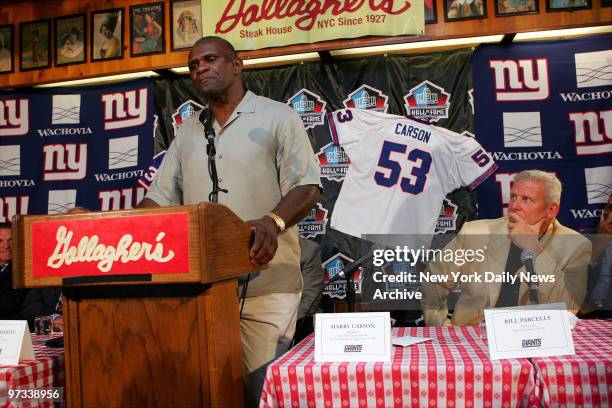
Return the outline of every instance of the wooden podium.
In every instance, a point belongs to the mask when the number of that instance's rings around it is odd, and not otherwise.
[[[224,206],[204,203],[199,205],[47,216],[25,216],[16,218],[13,224],[14,258],[14,280],[18,286],[32,287],[63,286],[64,306],[66,373],[66,402],[69,407],[237,407],[243,406],[241,351],[237,277],[254,269],[249,260],[250,227]],[[171,261],[157,262],[148,260],[143,242],[126,247],[125,242],[136,242],[138,235],[154,234],[145,241],[164,246],[157,254],[149,248],[149,258],[173,257]],[[61,225],[66,225],[73,241],[60,243]],[[103,236],[121,236],[123,244],[103,243]],[[84,238],[78,239],[78,230],[94,232]],[[157,270],[166,266],[170,269],[148,274],[148,269]],[[113,260],[110,271],[100,272],[108,263]],[[48,256],[50,248],[55,248],[54,261]],[[166,228],[174,233],[155,235]],[[189,259],[179,258],[179,252]]]

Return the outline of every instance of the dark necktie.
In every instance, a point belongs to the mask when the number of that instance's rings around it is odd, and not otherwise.
[[[503,282],[501,291],[495,307],[502,307],[517,306],[518,304],[520,284],[520,279],[518,279],[513,283],[506,281]],[[511,245],[504,271],[509,273],[515,275],[517,271],[522,265],[520,258],[522,250],[513,243]]]

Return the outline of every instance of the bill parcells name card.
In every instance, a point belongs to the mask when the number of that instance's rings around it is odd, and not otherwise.
[[[0,320],[0,365],[9,365],[13,366],[18,364],[21,360],[33,360],[34,358],[32,343],[28,327],[27,321],[15,320]]]
[[[315,314],[315,362],[391,362],[391,325],[389,312],[372,312],[370,313],[331,313]]]
[[[537,305],[503,308],[489,309],[484,310],[488,343],[491,360],[510,358],[522,358],[567,355],[575,355],[573,340],[567,311],[564,303]]]

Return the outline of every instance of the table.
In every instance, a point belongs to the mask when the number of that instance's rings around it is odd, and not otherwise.
[[[53,401],[32,402],[26,401],[21,402],[17,401],[9,401],[8,396],[8,389],[30,388],[41,389],[47,389],[55,387],[65,387],[64,348],[48,348],[41,342],[35,340],[34,337],[33,344],[36,360],[23,362],[16,366],[0,366],[0,407],[53,407]]]
[[[545,407],[559,407],[588,406],[599,407],[612,405],[612,320],[580,320],[574,331],[573,336],[576,354],[572,356],[542,357],[531,359],[535,370],[535,386],[532,400],[538,405]]]
[[[456,407],[512,407],[528,404],[527,397],[535,395],[534,368],[528,359],[509,359],[494,361],[489,360],[487,344],[480,337],[480,328],[470,326],[450,327],[428,327],[392,328],[393,336],[414,336],[431,337],[431,341],[404,348],[394,347],[392,363],[314,363],[314,336],[310,335],[294,348],[269,365],[259,407]]]

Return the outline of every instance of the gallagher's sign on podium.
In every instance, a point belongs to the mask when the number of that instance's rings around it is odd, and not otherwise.
[[[139,274],[189,273],[188,240],[188,224],[189,218],[187,213],[160,214],[109,218],[53,221],[36,221],[32,223],[32,242],[36,243],[35,248],[32,252],[32,276],[36,278]]]
[[[237,50],[251,50],[269,47],[303,43],[311,43],[342,38],[353,38],[371,35],[378,36],[394,36],[412,34],[424,34],[424,2],[420,0],[269,0],[208,0],[202,2],[202,21],[209,22],[203,27],[204,35],[212,35],[221,36],[231,42]]]

